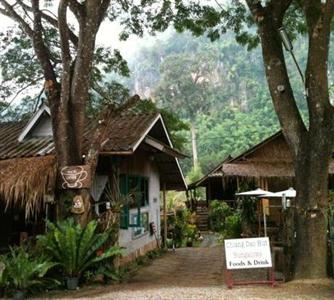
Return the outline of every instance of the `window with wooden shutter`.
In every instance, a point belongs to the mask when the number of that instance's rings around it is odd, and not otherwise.
[[[126,229],[129,227],[141,227],[141,207],[147,206],[149,203],[149,193],[148,178],[140,176],[122,174],[120,177],[120,192],[127,197],[127,203],[123,207],[121,215],[121,228]],[[134,209],[135,207],[137,210],[137,214],[136,214],[130,218],[129,213],[130,209]]]

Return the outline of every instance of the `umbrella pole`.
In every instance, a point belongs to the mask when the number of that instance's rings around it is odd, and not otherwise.
[[[265,211],[263,208],[263,213],[264,227],[264,236],[267,237],[267,231],[266,216]]]
[[[262,209],[259,201],[258,203],[258,235],[260,238],[261,234],[261,209]]]

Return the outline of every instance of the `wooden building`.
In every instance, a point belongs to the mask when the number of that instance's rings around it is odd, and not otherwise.
[[[206,197],[207,201],[216,199],[226,201],[232,203],[235,201],[235,193],[242,190],[251,189],[258,187],[273,192],[284,190],[294,186],[294,171],[292,154],[281,131],[280,131],[234,158],[229,157],[208,173],[199,180],[189,185],[188,189],[193,190],[199,187],[204,187],[206,190]],[[334,160],[330,165],[329,171],[330,175],[334,175]]]
[[[141,200],[134,203],[125,205],[121,219],[121,227],[119,235],[119,244],[125,248],[125,254],[124,261],[128,261],[156,247],[157,243],[155,237],[149,232],[149,224],[153,222],[159,235],[160,231],[160,190],[186,190],[186,184],[178,160],[185,156],[174,148],[163,120],[160,114],[142,114],[124,113],[113,120],[109,130],[109,140],[104,144],[99,160],[91,191],[94,214],[98,218],[101,213],[107,209],[106,203],[103,199],[107,185],[111,180],[112,169],[116,167],[119,175],[122,193],[127,193],[132,189],[136,188]],[[50,202],[57,201],[55,194],[57,181],[56,176],[56,165],[49,107],[43,105],[29,121],[9,123],[0,123],[0,247],[5,247],[12,244],[18,244],[23,236],[33,236],[44,231],[45,225],[43,221],[45,217],[52,219],[54,215],[54,206]],[[84,148],[88,145],[93,126],[89,123],[86,130],[84,140]]]

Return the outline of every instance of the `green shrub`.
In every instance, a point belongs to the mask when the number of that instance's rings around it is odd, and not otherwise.
[[[186,209],[181,209],[183,210],[179,210],[175,211],[174,216],[169,217],[168,220],[168,238],[172,240],[171,245],[173,242],[174,240],[175,247],[181,247],[185,238],[186,238],[186,229],[188,222],[189,219],[191,215],[189,211]]]
[[[196,225],[192,224],[187,224],[185,228],[185,235],[189,240],[194,241],[197,239],[198,235],[198,231]]]
[[[51,262],[42,256],[37,257],[33,257],[21,247],[16,248],[10,248],[10,251],[7,255],[3,257],[2,263],[4,264],[4,268],[1,277],[7,281],[7,285],[14,289],[19,290],[25,291],[37,286],[41,286],[45,281],[44,275],[57,264],[55,262]]]
[[[45,252],[51,260],[57,263],[62,269],[66,277],[80,277],[84,271],[104,260],[121,254],[121,251],[119,247],[112,247],[102,250],[105,246],[109,238],[109,232],[99,233],[97,231],[97,221],[90,221],[87,226],[83,228],[79,225],[75,223],[73,219],[69,219],[56,224],[48,223],[48,232],[44,235],[38,237],[38,244]]]
[[[5,289],[8,283],[7,277],[6,262],[5,256],[1,256],[0,259],[0,288],[1,290]]]
[[[220,232],[224,230],[225,228],[225,219],[232,214],[232,212],[231,208],[226,202],[217,200],[210,201],[209,214],[211,229],[215,231]]]
[[[239,238],[241,234],[242,229],[241,226],[241,218],[239,213],[236,213],[227,217],[226,218],[225,223],[224,238]]]
[[[254,197],[243,197],[243,198],[239,200],[238,207],[240,211],[241,221],[249,225],[255,222],[256,220],[256,218],[257,202],[260,200]]]

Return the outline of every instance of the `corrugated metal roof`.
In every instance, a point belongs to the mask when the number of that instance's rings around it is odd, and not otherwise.
[[[49,154],[53,149],[53,142],[51,137],[37,137],[27,138],[21,142],[18,141],[18,137],[27,123],[27,121],[21,121],[23,122],[9,123],[0,123],[0,160],[6,159],[24,157],[31,157]],[[110,126],[109,139],[104,146],[103,151],[108,152],[119,152],[133,150],[133,148],[136,144],[149,128],[158,116],[155,112],[154,114],[126,114],[118,116],[112,120]],[[95,121],[89,120],[86,127],[84,141],[84,147],[89,145],[94,126]]]

